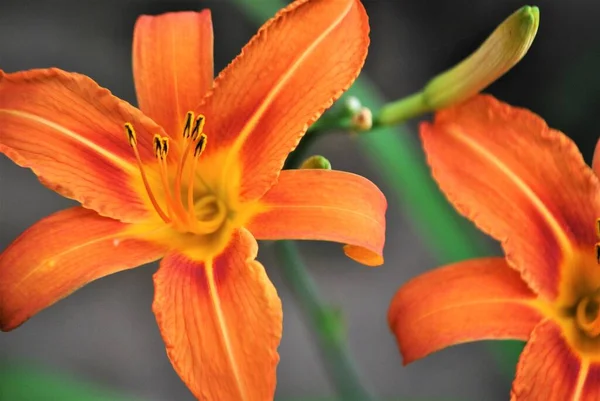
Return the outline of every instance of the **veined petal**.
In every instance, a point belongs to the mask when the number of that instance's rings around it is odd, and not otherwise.
[[[213,260],[197,261],[183,254],[171,253],[164,258],[154,278],[156,292],[153,307],[167,350],[168,355],[176,371],[195,396],[201,400],[224,400],[265,401],[273,399],[276,382],[276,366],[279,360],[277,351],[282,331],[282,308],[280,300],[262,265],[254,259],[257,253],[256,241],[246,230],[236,232],[226,249]]]
[[[461,262],[437,269],[416,277],[400,288],[393,299],[388,314],[388,322],[397,339],[405,365],[426,356],[431,353],[456,344],[487,339],[513,339],[526,340],[535,326],[542,319],[542,314],[534,307],[532,302],[536,296],[521,279],[518,273],[509,267],[503,258],[483,258]]]
[[[535,328],[520,358],[511,394],[511,401],[597,401],[600,393],[600,363],[582,358],[569,347],[563,337],[559,326],[551,320],[545,320]]]
[[[128,222],[134,222],[153,217],[157,217],[143,189],[143,185],[134,154],[125,132],[124,123],[131,122],[137,131],[138,147],[142,162],[155,162],[152,140],[154,133],[162,133],[162,129],[138,110],[127,103],[111,95],[109,91],[100,87],[88,77],[55,69],[45,69],[6,74],[0,71],[0,151],[20,166],[31,168],[44,184],[63,195],[81,202],[85,207],[93,209],[102,215]],[[149,179],[160,182],[148,171]]]
[[[373,266],[383,264],[382,252],[385,240],[385,212],[388,205],[383,194],[372,182],[363,177],[354,174],[332,170],[307,170],[286,170],[282,171],[277,182],[261,199],[261,203],[265,205],[265,209],[251,220],[247,227],[257,239],[302,239],[334,241],[346,244],[345,251],[348,256],[364,264]]]
[[[475,222],[479,228],[502,242],[509,264],[519,270],[532,289],[547,299],[553,299],[557,296],[562,267],[567,265],[575,247],[592,254],[596,240],[596,220],[600,215],[600,187],[597,178],[585,163],[575,144],[561,132],[550,129],[540,117],[524,109],[512,107],[489,96],[480,95],[458,106],[438,113],[433,124],[421,124],[421,135],[427,157],[434,177],[447,197],[460,212]]]
[[[295,148],[308,127],[349,87],[359,73],[367,54],[369,25],[364,9],[359,0],[314,1],[298,0],[283,9],[260,29],[258,33],[243,49],[241,53],[215,80],[213,93],[198,110],[207,116],[205,130],[212,139],[204,157],[228,151],[223,173],[226,177],[231,168],[240,168],[242,175],[241,200],[257,199],[273,184],[289,152]]]
[[[93,211],[79,207],[74,207],[56,213],[37,222],[17,238],[0,256],[0,329],[5,331],[14,329],[39,311],[49,306],[90,282],[107,275],[154,261],[163,255],[165,251],[161,247],[139,239],[131,232],[132,226],[109,218],[102,217]]]
[[[212,86],[214,76],[213,63],[213,31],[210,10],[200,12],[173,12],[155,16],[142,16],[137,20],[134,31],[133,50],[133,70],[138,102],[141,110],[164,128],[173,139],[177,140],[181,138],[186,113],[198,106],[204,96]]]

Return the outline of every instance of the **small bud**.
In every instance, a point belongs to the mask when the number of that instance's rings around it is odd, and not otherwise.
[[[351,123],[351,128],[360,131],[367,131],[371,129],[373,125],[373,118],[372,113],[370,109],[363,106],[357,113],[352,116]]]
[[[520,61],[530,47],[536,35],[539,24],[539,8],[532,6],[524,6],[515,12],[502,23],[496,29],[477,50],[459,64],[434,78],[426,85],[423,94],[425,104],[432,110],[442,108],[466,99],[480,92],[504,74]]]
[[[357,97],[353,96],[350,96],[345,99],[344,106],[347,111],[350,115],[353,115],[361,111],[362,106],[361,102]]]
[[[318,155],[314,155],[305,160],[302,164],[300,168],[303,169],[318,169],[331,170],[331,164],[328,159],[322,156]]]

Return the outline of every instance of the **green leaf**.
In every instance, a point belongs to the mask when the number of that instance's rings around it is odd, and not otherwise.
[[[10,364],[6,363],[0,364],[0,401],[116,401],[141,401],[130,397],[120,396],[115,393],[61,374],[49,373],[33,367],[22,364]]]

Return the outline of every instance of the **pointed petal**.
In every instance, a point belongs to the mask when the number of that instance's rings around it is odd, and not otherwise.
[[[598,399],[600,392],[600,362],[590,360],[577,354],[565,341],[559,326],[551,320],[546,320],[538,325],[533,331],[529,340],[521,355],[511,393],[511,401],[593,401]]]
[[[334,170],[305,170],[282,170],[277,183],[260,200],[265,206],[265,210],[254,217],[246,227],[259,239],[302,239],[334,241],[346,244],[345,251],[348,256],[364,264],[373,266],[383,264],[382,252],[385,240],[385,212],[388,205],[383,194],[372,182],[358,175]]]
[[[562,268],[570,263],[566,259],[576,247],[588,253],[593,252],[596,239],[596,220],[600,215],[600,186],[597,178],[585,163],[575,144],[563,134],[549,128],[541,118],[527,110],[512,107],[489,96],[481,95],[461,105],[438,113],[433,124],[426,123],[421,126],[421,135],[428,160],[434,177],[447,197],[460,212],[475,222],[479,228],[502,242],[509,264],[520,271],[524,278],[537,293],[549,299],[556,298]]]
[[[150,163],[155,161],[152,145],[153,133],[161,133],[162,129],[129,104],[111,95],[109,91],[100,87],[88,77],[55,69],[47,69],[6,74],[0,71],[0,152],[5,154],[20,166],[31,168],[44,184],[63,195],[76,200],[105,216],[129,222],[137,221],[156,216],[145,194],[134,154],[125,134],[124,123],[131,122],[137,131],[139,152],[143,161]]]
[[[365,11],[359,0],[316,1],[298,0],[283,9],[262,27],[258,33],[244,48],[241,53],[215,80],[214,91],[199,110],[207,116],[205,131],[212,137],[205,156],[228,151],[227,168],[240,168],[242,175],[242,199],[257,199],[273,184],[289,152],[296,146],[308,127],[349,87],[359,73],[367,54],[369,25]]]
[[[186,112],[195,109],[212,86],[214,76],[213,65],[213,32],[210,10],[200,12],[175,12],[154,16],[142,16],[137,20],[134,31],[133,50],[133,69],[138,102],[141,110],[164,128],[172,138],[180,139]]]
[[[37,222],[17,238],[0,256],[0,329],[5,331],[14,329],[38,312],[70,294],[91,281],[113,273],[138,266],[156,260],[165,253],[159,246],[137,239],[131,231],[132,226],[118,221],[100,216],[93,211],[79,207],[73,207],[56,213]]]
[[[167,350],[168,355],[176,371],[195,396],[201,400],[272,400],[276,382],[276,366],[279,360],[277,351],[282,331],[282,308],[280,300],[262,265],[254,259],[257,252],[256,242],[246,230],[236,232],[228,246],[213,260],[199,262],[183,254],[173,253],[166,256],[154,278],[156,291],[153,307]]]
[[[416,277],[400,288],[393,299],[388,314],[388,322],[398,341],[404,364],[408,364],[431,353],[456,344],[487,339],[527,339],[534,327],[541,319],[541,313],[532,305],[535,295],[520,278],[518,273],[509,267],[503,258],[485,258],[461,262],[437,269]]]

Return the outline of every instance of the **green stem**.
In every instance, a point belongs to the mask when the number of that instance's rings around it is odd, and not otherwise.
[[[431,111],[425,101],[423,92],[418,92],[402,99],[384,105],[374,117],[374,122],[373,127],[386,126],[399,124],[415,117],[417,117]]]
[[[341,400],[348,401],[369,401],[373,398],[361,383],[361,377],[351,356],[344,337],[344,328],[335,310],[326,306],[320,298],[315,284],[301,260],[301,256],[294,241],[278,241],[274,245],[276,255],[280,263],[280,270],[302,308],[312,327],[324,357],[328,372]]]

